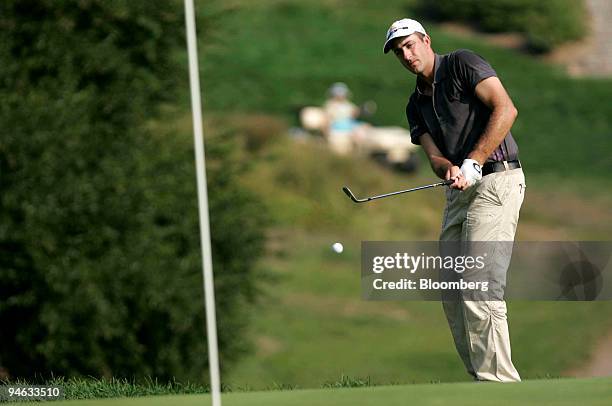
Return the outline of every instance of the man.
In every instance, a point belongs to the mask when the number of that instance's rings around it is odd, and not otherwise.
[[[350,92],[348,86],[344,83],[340,82],[336,82],[329,88],[329,98],[325,103],[323,107],[329,121],[328,129],[325,133],[330,147],[333,151],[341,155],[346,155],[350,153],[356,143],[362,140],[369,127],[366,123],[356,120],[360,113],[360,108],[350,101]]]
[[[468,300],[464,291],[457,292],[455,297],[443,295],[443,306],[457,350],[469,373],[478,381],[515,382],[520,381],[520,377],[512,362],[503,291],[519,214],[525,191],[525,180],[518,157],[518,147],[511,134],[510,129],[518,113],[492,67],[481,57],[468,50],[458,50],[446,55],[438,55],[432,50],[431,39],[418,21],[404,18],[393,23],[387,33],[384,45],[384,53],[392,51],[404,67],[417,76],[416,87],[409,100],[406,111],[413,143],[421,145],[429,159],[432,169],[440,178],[455,180],[447,191],[447,199],[440,238],[441,242],[457,241],[461,243],[477,241],[496,242],[505,241],[509,249],[496,251],[488,262],[499,297]]]

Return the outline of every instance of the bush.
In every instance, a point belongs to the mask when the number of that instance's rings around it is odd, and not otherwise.
[[[0,363],[15,377],[30,378],[52,372],[56,375],[136,378],[144,376],[199,380],[207,365],[192,141],[145,132],[143,123],[155,115],[158,104],[175,96],[177,70],[172,58],[177,44],[184,48],[182,6],[173,0],[147,1],[86,0],[71,2],[48,0],[6,0],[0,4],[0,60],[0,120],[3,124],[0,151]],[[222,366],[226,367],[249,347],[241,334],[247,322],[242,306],[255,298],[253,265],[262,252],[264,210],[237,182],[243,168],[234,161],[235,146],[218,142],[210,150],[209,190]]]
[[[422,11],[432,17],[444,20],[452,20],[473,23],[483,30],[491,32],[521,32],[526,35],[529,46],[536,51],[548,51],[560,44],[582,38],[586,32],[586,12],[583,1],[567,0],[549,0],[545,1],[533,0],[439,0],[434,2],[425,0],[420,0],[419,7]]]

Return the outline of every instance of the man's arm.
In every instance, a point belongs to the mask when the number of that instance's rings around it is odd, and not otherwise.
[[[518,114],[518,112],[509,96],[498,78],[493,76],[483,80],[476,86],[475,93],[480,100],[492,110],[491,115],[488,123],[483,133],[472,152],[467,157],[476,160],[480,165],[484,164],[486,160],[501,143],[512,126]]]
[[[420,142],[430,162],[431,167],[438,177],[446,180],[453,179],[456,181],[449,187],[457,189],[461,189],[465,188],[466,184],[465,178],[463,177],[459,167],[454,165],[446,158],[442,154],[434,142],[430,134],[425,132],[420,138]]]

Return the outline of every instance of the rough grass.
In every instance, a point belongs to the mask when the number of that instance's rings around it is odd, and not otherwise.
[[[151,377],[139,381],[113,378],[109,379],[101,379],[90,377],[74,377],[70,378],[54,377],[41,383],[22,380],[0,380],[0,385],[22,386],[44,384],[45,386],[62,388],[66,400],[120,398],[186,394],[201,394],[210,393],[210,388],[208,384],[194,383],[183,383],[175,381],[163,382]],[[323,388],[352,388],[373,386],[369,377],[364,378],[342,375],[334,380],[324,382],[319,386]],[[273,382],[263,389],[269,391],[292,390],[301,389],[297,385],[285,383]],[[222,389],[223,393],[242,392],[251,392],[252,388],[248,386],[234,386],[223,384]]]

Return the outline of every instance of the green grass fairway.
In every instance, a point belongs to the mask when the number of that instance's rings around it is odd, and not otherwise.
[[[327,405],[331,406],[402,405],[410,404],[427,405],[489,405],[493,404],[508,405],[608,405],[612,403],[612,378],[592,378],[590,379],[566,379],[525,381],[519,384],[469,383],[437,384],[426,384],[345,389],[327,389],[231,393],[223,395],[222,401],[224,406],[270,406],[281,405],[304,406]],[[184,395],[182,396],[165,396],[128,399],[119,399],[55,402],[57,406],[65,405],[102,406],[131,405],[163,406],[178,405],[185,406],[210,404],[210,395]]]

